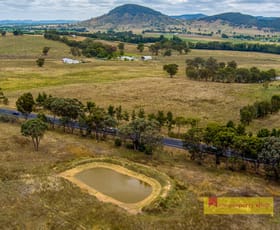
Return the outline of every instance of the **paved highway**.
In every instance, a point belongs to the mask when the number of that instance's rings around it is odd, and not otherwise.
[[[162,139],[164,140],[162,141],[165,146],[173,147],[175,148],[184,149],[184,145],[182,140],[179,139],[167,138],[166,137]]]
[[[183,145],[183,141],[178,139],[168,138],[164,137],[166,138],[163,138],[163,145],[172,147],[182,149],[184,149]],[[25,116],[21,113],[15,110],[8,109],[4,108],[0,108],[0,114],[12,116],[19,118],[25,118]],[[60,123],[59,119],[52,120],[54,119],[52,117],[48,117],[52,122],[53,120],[55,124],[59,125]],[[36,118],[37,116],[37,115],[33,113],[28,116],[28,119]],[[78,123],[74,123],[74,128],[80,128],[79,124]]]
[[[231,150],[226,150],[228,151],[224,152],[212,146],[208,146],[204,144],[199,144],[199,146],[197,146],[202,152],[210,154],[217,154],[221,156],[229,158],[230,157],[238,157],[241,155]],[[184,147],[184,143],[182,140],[178,139],[164,137],[162,141],[163,145],[175,148],[182,149],[186,149],[186,147]],[[12,116],[19,118],[25,118],[25,116],[21,113],[15,110],[8,109],[4,108],[0,108],[0,114]],[[52,117],[48,116],[46,117],[52,122],[57,125],[60,125],[60,121],[58,118],[54,119]],[[75,122],[72,124],[74,128],[79,129],[85,129],[84,127],[80,127],[79,122]],[[31,113],[33,114],[28,115],[28,119],[36,118],[38,114]],[[256,159],[247,158],[243,158],[243,160],[251,162],[256,162]],[[108,131],[104,131],[106,132],[110,135],[116,135],[116,132]]]

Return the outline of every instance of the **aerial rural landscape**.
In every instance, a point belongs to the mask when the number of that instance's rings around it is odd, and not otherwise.
[[[26,1],[22,4],[0,1],[0,219],[0,229],[130,229],[134,230],[175,229],[214,229],[280,229],[280,30],[279,3],[271,1],[223,1],[219,4],[213,1],[138,1],[131,3],[124,1],[102,1],[95,3],[89,0],[51,1],[49,5],[40,1]]]

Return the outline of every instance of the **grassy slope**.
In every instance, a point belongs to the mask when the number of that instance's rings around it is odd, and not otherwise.
[[[234,33],[238,34],[249,35],[253,36],[256,35],[279,35],[280,33],[278,32],[272,32],[268,29],[264,29],[260,30],[256,28],[247,28],[240,26],[241,27],[235,26],[230,26],[229,24],[221,22],[221,21],[212,22],[198,21],[194,21],[188,25],[187,28],[188,31],[194,32],[199,33],[197,32],[208,33],[213,32],[214,34],[219,30],[221,30],[221,33],[224,33],[229,35],[233,35]]]
[[[201,196],[280,196],[280,187],[272,182],[268,182],[263,179],[240,173],[206,168],[193,163],[186,159],[185,152],[178,152],[170,155],[170,150],[156,154],[153,158],[123,149],[112,148],[111,144],[100,143],[87,139],[82,139],[77,136],[62,134],[54,132],[47,132],[41,144],[39,153],[33,151],[31,141],[21,136],[19,132],[19,126],[15,125],[0,123],[0,144],[1,148],[0,163],[0,223],[2,228],[7,229],[120,229],[201,229],[224,229],[224,225],[229,229],[253,229],[279,229],[279,199],[275,197],[276,207],[274,217],[266,216],[247,216],[243,215],[229,216],[222,215],[212,216],[205,216],[203,212],[202,203],[197,199]],[[89,195],[67,181],[55,176],[55,175],[83,157],[97,157],[99,156],[118,156],[150,165],[186,185],[186,189],[178,189],[165,204],[168,208],[156,213],[146,213],[137,216],[129,215],[123,210],[112,205],[99,202],[95,197]]]
[[[28,35],[21,36],[17,36],[17,37],[10,35],[9,35],[5,37],[0,37],[0,58],[7,57],[11,57],[15,58],[20,57],[28,57],[32,58],[40,56],[42,52],[43,47],[47,46],[51,48],[49,57],[47,58],[61,58],[66,55],[69,55],[69,51],[70,49],[65,45],[53,41],[49,41],[45,39],[41,36],[26,36]]]
[[[276,68],[279,74],[280,55],[242,52],[194,50],[188,55],[174,55],[170,57],[157,57],[152,61],[148,62],[134,61],[136,62],[108,61],[90,59],[88,63],[77,65],[65,65],[59,60],[68,54],[69,48],[62,44],[57,42],[48,41],[40,37],[25,36],[18,37],[1,38],[0,50],[5,50],[4,54],[0,53],[0,58],[5,56],[9,51],[16,58],[2,58],[0,64],[0,84],[8,96],[13,107],[16,99],[22,92],[30,91],[35,94],[42,91],[59,96],[76,97],[83,101],[92,100],[103,106],[122,104],[125,109],[131,110],[142,106],[148,112],[157,112],[157,110],[172,111],[175,115],[194,116],[202,119],[206,122],[213,121],[224,122],[230,119],[238,121],[240,107],[258,100],[267,99],[272,95],[279,92],[278,82],[274,83],[265,91],[261,85],[253,84],[224,84],[208,82],[197,82],[188,80],[185,76],[185,59],[200,56],[205,58],[212,56],[221,61],[227,61],[236,60],[243,67],[257,66],[264,69]],[[39,54],[44,46],[52,46],[44,68],[38,68],[35,64],[35,58],[23,58],[17,50],[24,46],[32,55]],[[166,63],[178,63],[180,68],[178,75],[173,79],[169,79],[162,69],[162,65]],[[280,121],[273,116],[260,124],[264,126],[269,128],[280,125]],[[141,55],[136,49],[136,45],[126,44],[126,53]],[[259,123],[254,123],[252,129],[261,128]],[[11,43],[18,44],[12,50]],[[149,54],[147,47],[144,54]]]
[[[232,196],[256,195],[263,196],[280,196],[280,186],[261,179],[238,173],[219,171],[199,166],[185,159],[185,153],[169,154],[162,152],[154,156],[152,160],[141,154],[136,154],[124,149],[113,149],[111,144],[99,143],[74,136],[48,132],[42,142],[39,153],[33,152],[31,141],[20,136],[18,126],[0,123],[0,146],[1,150],[0,163],[0,224],[7,229],[23,228],[32,229],[103,229],[213,229],[224,229],[224,225],[231,229],[265,229],[279,229],[280,220],[278,206],[275,217],[263,216],[205,216],[202,212],[202,204],[197,200],[199,196],[217,195]],[[34,93],[45,91],[59,96],[76,97],[84,101],[93,100],[102,105],[115,104],[122,104],[124,108],[131,109],[138,105],[142,106],[149,111],[164,110],[173,110],[178,115],[197,116],[211,120],[224,121],[230,119],[238,119],[238,111],[241,106],[259,99],[267,98],[272,94],[280,91],[276,85],[265,90],[259,85],[222,84],[190,81],[184,77],[184,68],[185,56],[175,56],[168,58],[160,58],[148,63],[136,62],[104,61],[91,59],[90,63],[79,65],[63,65],[59,59],[68,53],[69,48],[60,43],[52,42],[36,37],[19,37],[15,42],[32,54],[28,57],[24,57],[15,49],[0,53],[0,85],[9,97],[13,106],[16,99],[22,92],[30,91]],[[93,197],[88,195],[69,182],[58,179],[55,175],[70,162],[81,157],[100,156],[104,155],[124,157],[131,160],[153,165],[161,171],[186,184],[187,189],[178,191],[173,200],[166,202],[169,208],[163,212],[138,216],[131,216],[113,205],[100,203]],[[188,57],[201,56],[207,57],[212,55],[220,60],[239,60],[245,67],[265,63],[272,67],[279,68],[280,57],[276,55],[268,55],[248,53],[214,51],[193,51]],[[169,79],[162,69],[162,63],[179,62],[181,72],[173,79]],[[34,62],[44,46],[52,46],[45,68],[37,68]],[[280,123],[274,116],[260,123],[256,123],[252,128],[266,124],[274,126]],[[6,39],[0,41],[0,48],[4,50],[10,41]],[[128,53],[135,53],[135,45],[127,45]],[[9,59],[4,56],[8,53],[17,56]],[[29,41],[27,46],[25,40]]]

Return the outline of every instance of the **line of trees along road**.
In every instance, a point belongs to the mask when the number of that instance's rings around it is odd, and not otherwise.
[[[37,116],[44,121],[50,123],[52,128],[55,128],[56,121],[59,121],[59,125],[63,127],[64,132],[69,132],[73,133],[75,129],[80,129],[81,135],[94,137],[98,140],[106,138],[106,134],[109,133],[115,134],[117,130],[120,138],[119,143],[125,143],[128,147],[151,154],[156,147],[161,145],[162,136],[160,134],[162,128],[166,127],[170,135],[177,137],[181,135],[181,128],[188,126],[198,126],[199,119],[194,118],[174,117],[171,111],[166,113],[162,111],[155,113],[146,114],[144,109],[134,110],[130,113],[127,111],[123,110],[121,106],[115,107],[111,105],[106,109],[98,106],[93,102],[81,103],[79,100],[71,98],[64,98],[54,97],[45,93],[39,93],[36,99],[34,99],[32,93],[25,93],[17,99],[17,109],[27,118],[32,111],[43,111],[53,115],[51,119],[40,113]],[[177,128],[177,133],[173,132],[174,128]]]
[[[280,177],[280,129],[269,131],[264,129],[259,131],[258,137],[246,132],[245,126],[241,124],[236,125],[230,120],[226,125],[208,124],[204,129],[198,126],[199,119],[187,119],[183,117],[178,117],[174,118],[171,112],[165,113],[159,110],[157,114],[150,113],[146,115],[144,110],[134,111],[130,114],[126,111],[123,111],[121,106],[118,107],[110,106],[106,109],[98,106],[92,102],[87,102],[85,105],[76,99],[53,97],[44,93],[40,93],[34,101],[32,94],[26,93],[19,97],[17,104],[19,110],[27,116],[35,108],[50,112],[55,116],[51,119],[42,114],[38,114],[37,119],[27,120],[22,126],[22,134],[31,137],[33,141],[35,149],[38,150],[39,142],[43,135],[46,128],[43,122],[55,122],[59,117],[60,123],[63,127],[65,132],[72,132],[76,129],[80,129],[81,135],[93,137],[99,140],[106,138],[108,131],[114,134],[117,130],[119,132],[115,140],[116,147],[124,143],[127,147],[150,154],[162,145],[161,127],[166,126],[170,132],[177,125],[179,135],[182,126],[189,125],[188,131],[183,136],[187,147],[191,154],[191,159],[202,164],[208,152],[215,155],[215,160],[216,166],[220,164],[221,157],[226,157],[226,161],[227,167],[233,170],[246,169],[245,161],[249,159],[254,162],[255,171],[258,172],[259,165],[263,165],[265,171],[268,176],[272,176],[278,180]],[[55,128],[54,123],[51,127]]]
[[[246,170],[248,165],[246,163],[249,158],[253,163],[254,171],[258,174],[260,165],[262,165],[267,176],[272,177],[278,180],[280,179],[280,129],[272,131],[269,135],[264,138],[252,135],[251,133],[246,133],[245,127],[242,125],[236,125],[230,120],[226,125],[208,124],[206,128],[190,128],[185,135],[185,141],[191,154],[191,159],[201,164],[202,164],[209,152],[215,155],[215,162],[216,166],[220,164],[222,156],[226,156],[226,167],[232,170]]]
[[[75,129],[80,129],[81,136],[86,136],[93,137],[97,140],[105,139],[107,133],[118,134],[120,143],[125,143],[127,147],[144,152],[147,154],[152,154],[155,149],[161,146],[162,141],[162,137],[160,134],[160,130],[165,118],[161,117],[159,118],[160,122],[156,119],[152,119],[152,115],[146,117],[144,110],[140,109],[137,113],[134,110],[131,115],[127,111],[123,111],[121,106],[115,107],[110,105],[107,109],[98,106],[92,102],[87,102],[85,105],[75,98],[65,98],[53,97],[44,93],[39,93],[39,94],[35,101],[31,93],[25,93],[19,97],[16,103],[18,110],[24,114],[26,118],[34,109],[39,110],[48,111],[54,116],[50,119],[43,114],[38,113],[38,118],[45,122],[51,123],[51,127],[54,128],[58,117],[60,126],[62,124],[64,132],[70,131],[69,132],[73,133]],[[26,124],[29,120],[23,126],[22,130],[28,130],[31,126],[30,124]],[[35,142],[34,146],[35,146],[37,139],[30,135]],[[28,135],[25,131],[23,134]]]

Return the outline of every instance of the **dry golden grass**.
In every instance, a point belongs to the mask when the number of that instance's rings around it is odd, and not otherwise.
[[[181,115],[189,117],[198,117],[208,121],[224,121],[228,119],[236,120],[238,116],[240,107],[246,105],[252,101],[252,98],[245,97],[256,89],[249,85],[209,83],[201,82],[195,82],[182,78],[171,79],[167,77],[163,78],[145,78],[129,80],[124,80],[110,83],[98,84],[81,84],[69,85],[66,87],[53,87],[45,91],[57,96],[74,95],[83,101],[92,100],[101,105],[106,107],[110,104],[115,105],[123,104],[123,108],[131,111],[132,109],[143,108],[148,112],[157,112],[158,110],[171,111],[177,116]],[[228,109],[233,112],[231,114],[220,112]],[[33,92],[39,92],[38,90]]]
[[[42,53],[42,49],[46,46],[51,48],[47,57],[51,59],[60,58],[64,57],[66,55],[70,55],[70,49],[64,44],[53,41],[49,41],[45,39],[41,36],[32,36],[28,35],[18,36],[9,35],[4,37],[0,37],[0,57],[5,59],[10,57],[11,59],[22,58],[38,58]]]
[[[260,30],[256,28],[246,28],[241,26],[239,27],[235,26],[231,26],[227,24],[220,21],[212,22],[198,21],[194,21],[187,26],[187,30],[192,32],[201,33],[209,33],[213,32],[214,34],[221,29],[221,33],[230,34],[230,35],[236,33],[236,34],[251,35],[251,36],[258,35],[279,35],[279,32],[273,32],[269,31],[266,29]]]
[[[279,229],[279,201],[277,197],[280,192],[279,185],[254,176],[245,174],[200,166],[186,159],[186,154],[181,151],[177,152],[169,148],[168,152],[175,152],[168,155],[163,151],[154,158],[120,148],[115,150],[109,143],[98,143],[93,140],[55,132],[47,132],[41,144],[39,152],[34,152],[31,141],[21,136],[19,131],[20,127],[16,125],[0,123],[0,145],[1,149],[0,162],[0,203],[0,219],[1,227],[8,229],[34,229],[39,227],[43,229],[88,229],[97,228],[142,229],[184,229],[188,228],[195,229],[224,229],[225,224],[230,229],[239,229],[240,225],[245,229]],[[132,216],[113,205],[100,202],[69,182],[55,176],[71,166],[92,156],[96,157],[111,156],[117,156],[146,164],[166,173],[180,183],[185,184],[186,188],[177,190],[164,204],[168,208],[163,211],[156,209],[156,213],[146,213],[136,216]],[[204,216],[199,196],[224,196],[275,196],[275,217],[265,216]]]
[[[106,61],[94,59],[86,59],[87,63],[76,65],[67,65],[62,63],[59,56],[50,56],[60,50],[66,50],[62,43],[55,42],[56,46],[61,46],[58,50],[52,49],[44,67],[40,68],[36,66],[35,59],[25,58],[1,59],[0,66],[0,86],[9,98],[11,107],[15,107],[15,100],[24,92],[29,91],[35,95],[43,91],[49,94],[64,97],[76,97],[84,102],[93,101],[102,106],[106,107],[110,104],[115,105],[122,105],[124,109],[131,110],[143,107],[148,113],[160,110],[171,111],[177,116],[199,117],[205,123],[212,121],[223,122],[230,120],[239,121],[239,110],[242,106],[253,103],[257,100],[269,99],[272,95],[280,92],[277,81],[266,90],[260,84],[225,84],[219,83],[190,81],[185,76],[185,59],[199,56],[205,58],[212,56],[220,61],[226,61],[236,60],[241,67],[249,67],[256,66],[262,69],[275,68],[280,74],[280,55],[246,52],[194,50],[188,55],[179,55],[175,53],[170,57],[157,56],[151,61],[147,62],[137,61],[131,62],[115,60]],[[276,115],[266,119],[260,123],[253,123],[252,130],[261,127],[279,127],[280,122]],[[161,67],[168,63],[176,63],[180,66],[178,74],[171,80]],[[50,42],[39,37],[32,47],[33,36],[28,43],[29,50],[41,52],[42,47]],[[125,44],[125,53],[137,56],[141,55],[134,44]],[[24,36],[21,40],[22,45],[28,37]],[[105,42],[116,46],[119,42]],[[143,54],[149,55],[148,47]]]

